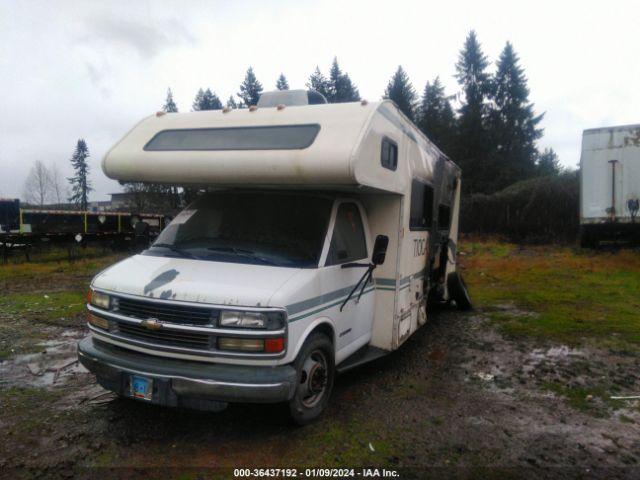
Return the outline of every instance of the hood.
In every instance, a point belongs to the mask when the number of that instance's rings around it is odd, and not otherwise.
[[[136,255],[116,264],[97,275],[92,282],[93,287],[114,292],[146,297],[224,305],[245,306],[283,306],[269,304],[271,298],[285,282],[298,273],[301,269],[234,263],[227,263],[177,258]]]

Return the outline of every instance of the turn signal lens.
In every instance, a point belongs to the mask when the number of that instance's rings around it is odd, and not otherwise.
[[[278,353],[284,351],[284,338],[268,338],[270,339],[265,339],[264,344],[264,353]]]
[[[90,313],[88,315],[88,323],[94,326],[105,330],[109,330],[109,324],[108,320],[98,317]]]
[[[250,352],[263,352],[265,347],[265,341],[262,339],[254,339],[234,338],[222,337],[218,339],[218,349],[223,350],[245,351]]]

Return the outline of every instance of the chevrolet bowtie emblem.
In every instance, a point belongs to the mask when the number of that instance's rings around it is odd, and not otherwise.
[[[157,330],[162,328],[162,323],[158,321],[158,320],[154,318],[150,318],[142,321],[141,326],[151,330]]]

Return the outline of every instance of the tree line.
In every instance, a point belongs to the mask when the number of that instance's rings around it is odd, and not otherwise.
[[[191,107],[192,111],[215,110],[220,110],[225,107],[232,108],[245,108],[257,104],[261,94],[264,90],[262,83],[258,80],[252,67],[249,67],[235,97],[231,95],[224,105],[218,94],[210,88],[200,88],[197,92]],[[341,70],[337,58],[334,58],[327,78],[317,66],[315,71],[311,74],[307,83],[307,88],[315,90],[324,95],[329,103],[334,103],[358,101],[361,99],[357,88],[350,79],[349,75]],[[170,113],[178,112],[178,107],[173,97],[172,89],[168,88],[166,99],[162,107],[163,111]],[[279,90],[286,90],[290,88],[286,76],[281,72],[275,83],[275,88]]]
[[[538,150],[537,143],[544,133],[540,123],[544,116],[535,112],[525,71],[512,44],[506,43],[492,70],[475,32],[470,31],[455,62],[455,78],[460,90],[448,95],[438,75],[426,84],[419,96],[403,67],[399,66],[390,79],[382,97],[393,100],[404,114],[416,124],[430,140],[463,169],[464,194],[491,194],[519,181],[541,176],[556,175],[562,172],[556,153],[552,149]],[[87,160],[89,153],[85,140],[79,139],[71,159],[74,175],[68,179],[70,189],[66,188],[55,165],[48,167],[39,161],[35,162],[25,184],[25,198],[30,203],[42,205],[48,202],[62,203],[65,198],[81,209],[87,209],[88,195],[92,190]],[[199,88],[190,109],[196,111],[230,108],[246,108],[257,103],[264,88],[250,66],[235,95],[231,95],[224,104],[214,90]],[[305,87],[318,91],[331,103],[359,101],[361,97],[357,86],[334,58],[326,76],[318,66],[309,76]],[[175,187],[145,185],[140,183],[125,184],[125,190],[140,200],[137,209],[149,208],[149,199],[169,197],[168,206],[177,207],[181,196],[187,196],[188,190],[181,192]],[[162,108],[166,112],[179,112],[170,87]],[[281,72],[275,83],[275,89],[286,90],[290,88],[286,76]]]
[[[527,78],[513,45],[507,42],[495,64],[495,70],[490,72],[490,63],[482,48],[475,31],[470,31],[455,62],[455,77],[460,91],[447,95],[439,76],[426,83],[421,95],[417,94],[405,70],[400,65],[390,79],[382,97],[393,100],[404,114],[416,124],[438,147],[461,167],[464,173],[464,193],[492,193],[516,182],[539,176],[554,175],[562,171],[554,149],[538,150],[537,143],[544,133],[539,125],[545,114],[537,114],[531,101]],[[329,103],[357,101],[361,98],[357,87],[335,58],[326,77],[318,66],[310,75],[306,86],[324,95]],[[230,96],[225,105],[230,108],[244,108],[256,104],[264,88],[250,66],[237,94],[237,98]],[[224,108],[222,101],[211,88],[198,90],[192,106],[194,111]],[[168,112],[177,112],[178,108],[169,89],[163,109]],[[274,86],[282,91],[290,86],[284,74],[280,75]]]

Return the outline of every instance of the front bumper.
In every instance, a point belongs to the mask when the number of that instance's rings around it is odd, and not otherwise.
[[[153,379],[153,394],[150,403],[176,407],[180,406],[202,410],[223,410],[228,402],[275,403],[290,400],[295,392],[296,382],[296,371],[290,365],[271,367],[213,364],[153,356],[124,349],[101,342],[89,336],[78,343],[78,355],[80,363],[95,375],[100,385],[123,396],[131,396],[131,375],[138,375]]]

